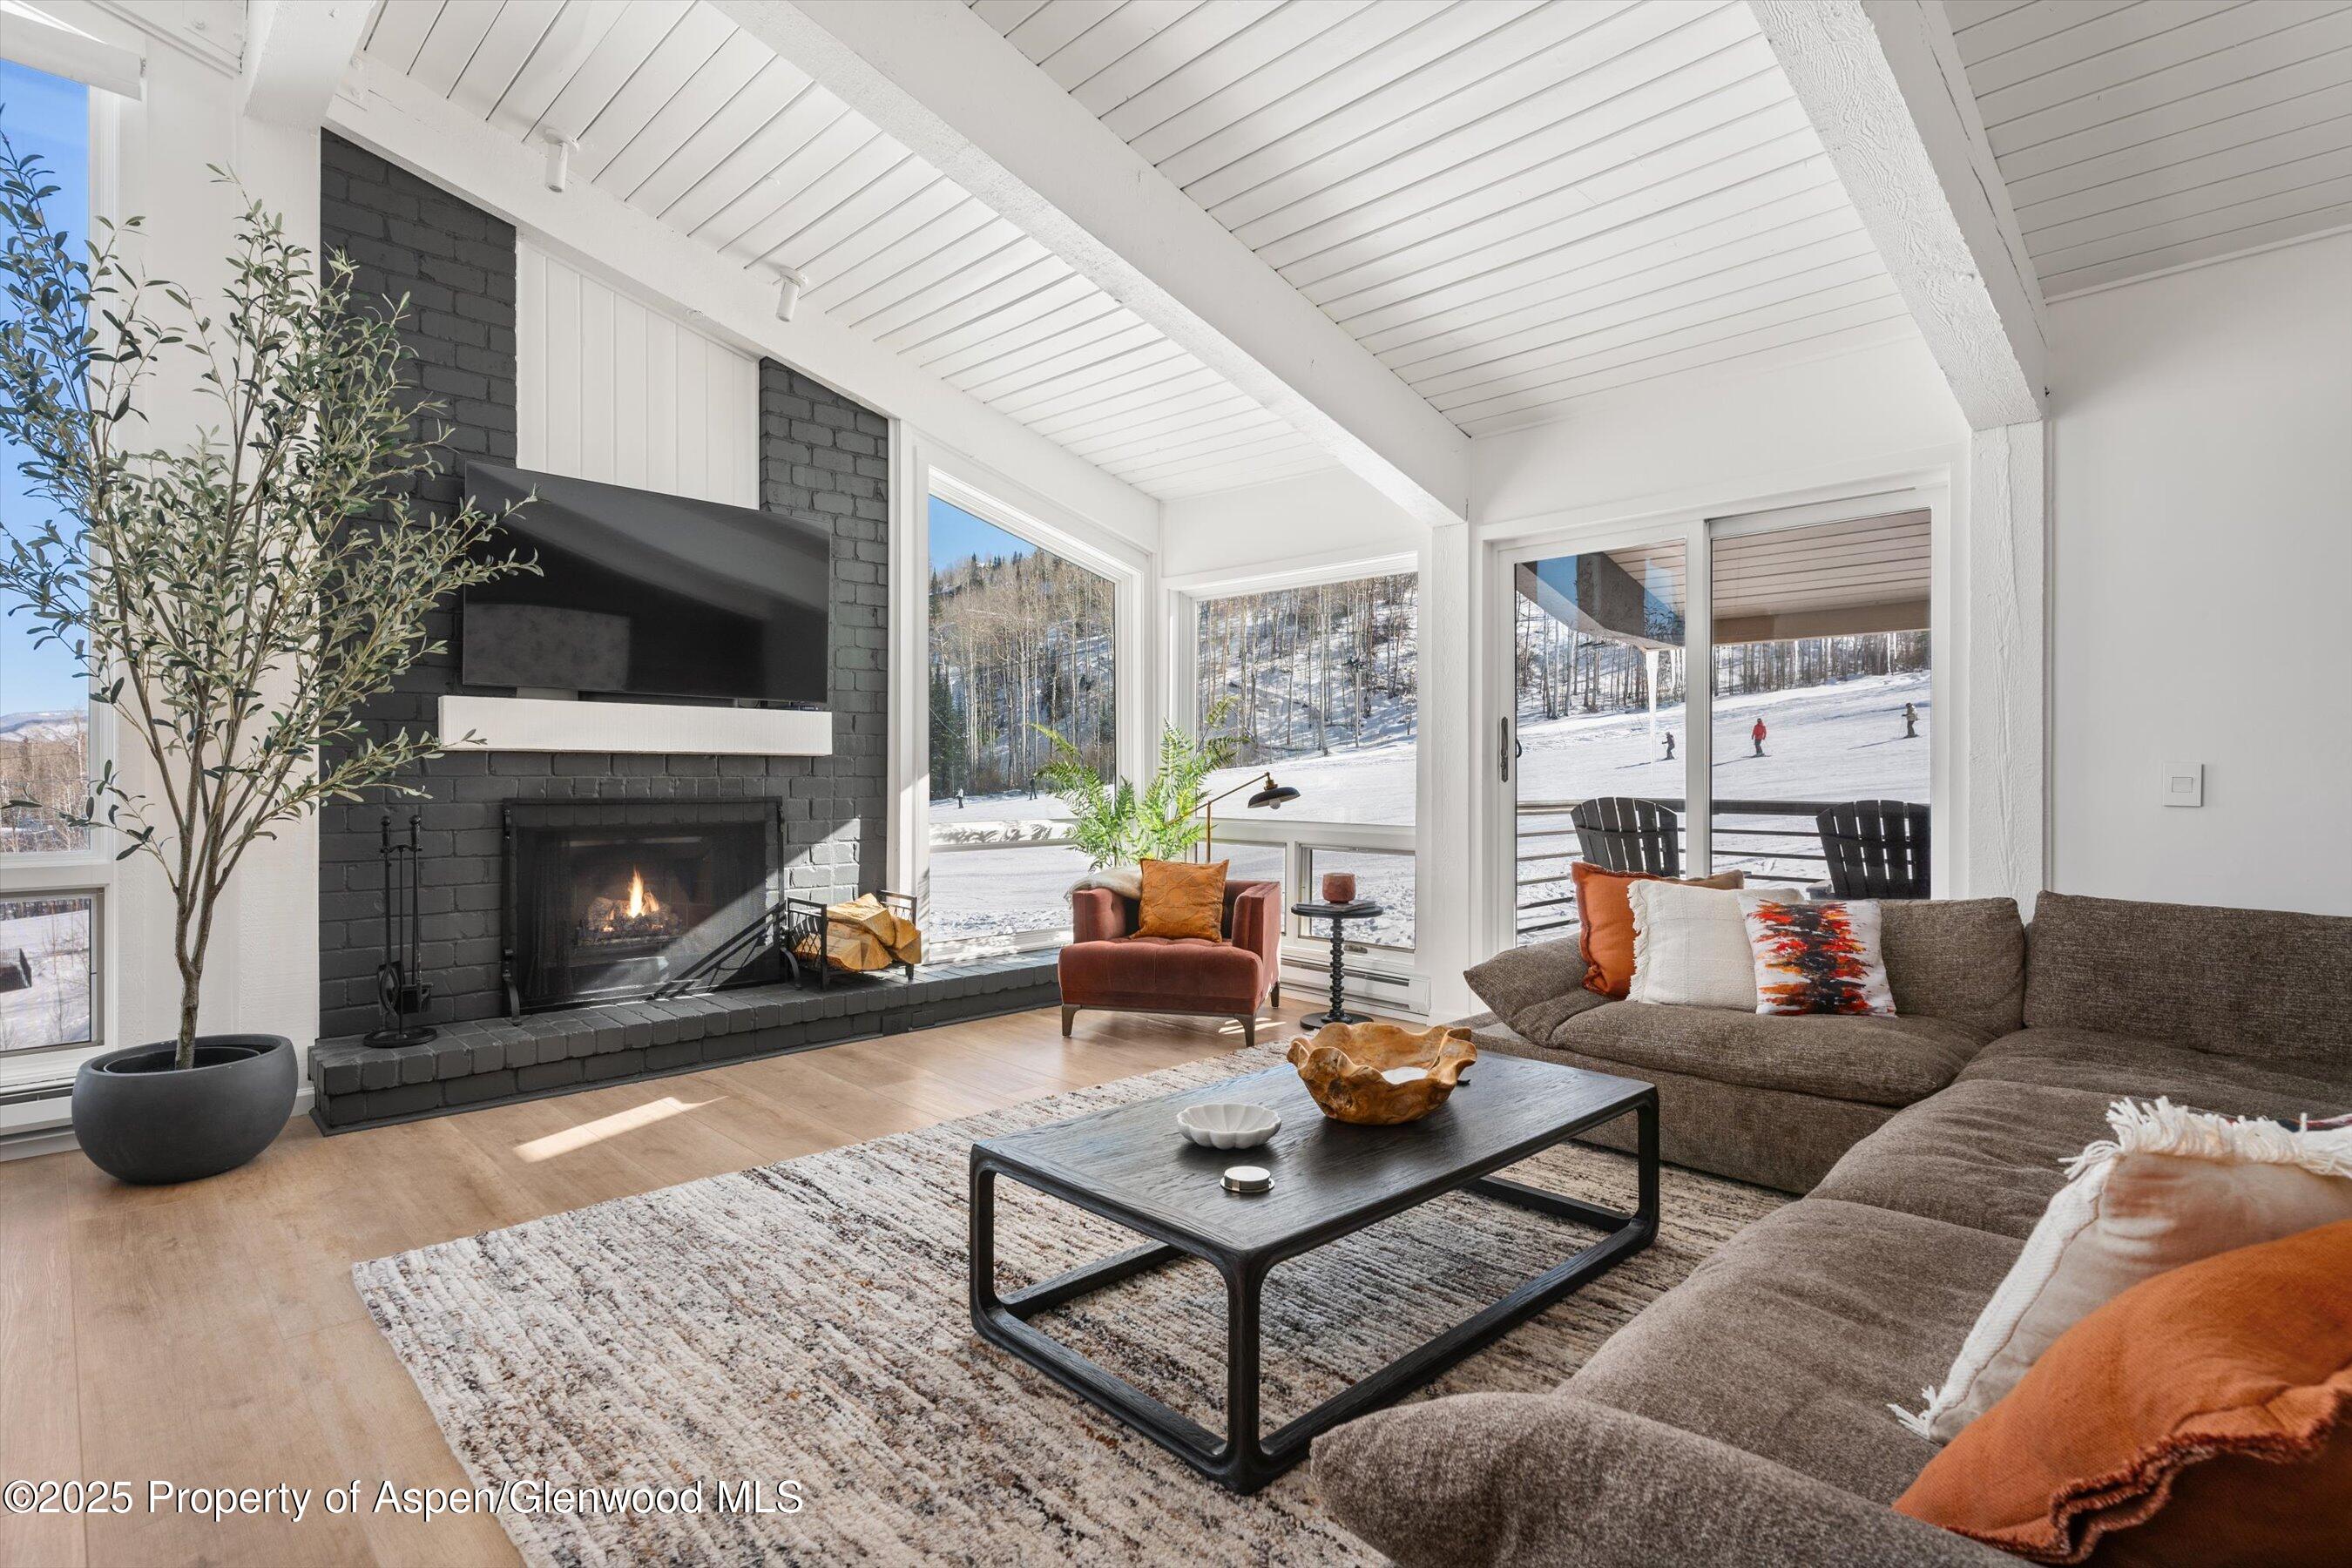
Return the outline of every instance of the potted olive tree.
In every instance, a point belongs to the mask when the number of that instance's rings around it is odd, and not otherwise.
[[[257,204],[239,219],[222,288],[209,301],[142,275],[121,248],[134,218],[79,247],[47,222],[46,170],[0,136],[0,429],[48,517],[6,519],[0,530],[0,606],[30,619],[37,640],[66,649],[85,668],[96,700],[113,709],[126,767],[97,766],[79,798],[7,801],[109,837],[121,857],[152,859],[172,900],[179,1005],[176,1039],[112,1050],[82,1065],[72,1093],[73,1126],[90,1159],[126,1182],[183,1181],[221,1173],[254,1158],[287,1121],[298,1086],[293,1046],[282,1036],[198,1034],[200,995],[223,896],[254,845],[331,799],[388,784],[440,749],[435,735],[371,731],[361,708],[428,650],[427,614],[445,595],[519,567],[488,548],[500,518],[468,508],[411,507],[416,481],[437,471],[438,413],[402,387],[401,302],[382,312],[352,309],[350,265],[337,256],[321,269]],[[169,431],[151,428],[143,406],[174,384],[192,387],[206,412]]]

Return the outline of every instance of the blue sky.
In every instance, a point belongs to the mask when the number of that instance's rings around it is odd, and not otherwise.
[[[1027,542],[934,496],[930,498],[929,512],[930,563],[934,572],[972,558],[1019,557],[1032,553],[1036,547]]]
[[[19,153],[37,152],[59,190],[46,203],[52,226],[65,230],[78,247],[87,238],[89,205],[88,157],[88,89],[11,62],[0,61],[0,123]],[[55,647],[35,647],[22,614],[0,615],[0,714],[82,706],[87,692],[69,656]],[[18,469],[19,451],[11,445],[0,444],[0,529],[37,528],[50,510],[47,502],[33,500]]]

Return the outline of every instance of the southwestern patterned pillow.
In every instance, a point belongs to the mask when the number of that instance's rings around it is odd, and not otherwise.
[[[1874,901],[1780,901],[1764,896],[1742,894],[1739,900],[1754,958],[1759,1015],[1847,1014],[1893,1016],[1895,1011],[1882,956],[1879,906]]]

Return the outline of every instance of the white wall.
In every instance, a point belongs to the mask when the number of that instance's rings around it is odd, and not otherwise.
[[[2063,301],[2050,307],[2061,372],[2055,393],[2053,887],[2077,893],[2352,914],[2352,235],[2339,235]],[[2158,805],[2158,768],[2172,761],[2205,763],[2205,805],[2192,810]]]
[[[519,467],[748,508],[759,505],[759,384],[757,359],[646,305],[524,239],[518,242],[517,426]]]
[[[1727,374],[1716,370],[1663,378],[1582,399],[1558,423],[1480,439],[1473,444],[1474,521],[1486,531],[1522,520],[1580,521],[1636,516],[1714,498],[1773,496],[1865,468],[1875,458],[1967,442],[1968,427],[1924,344],[1914,338],[1833,356]]]
[[[1305,569],[1322,563],[1418,551],[1429,531],[1360,478],[1336,467],[1281,481],[1163,502],[1160,518],[1160,569],[1167,579]]]

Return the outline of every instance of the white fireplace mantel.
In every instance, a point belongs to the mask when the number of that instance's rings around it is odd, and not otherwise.
[[[826,711],[451,695],[440,698],[439,731],[452,748],[468,732],[486,749],[520,752],[825,756],[833,752],[833,717]]]

